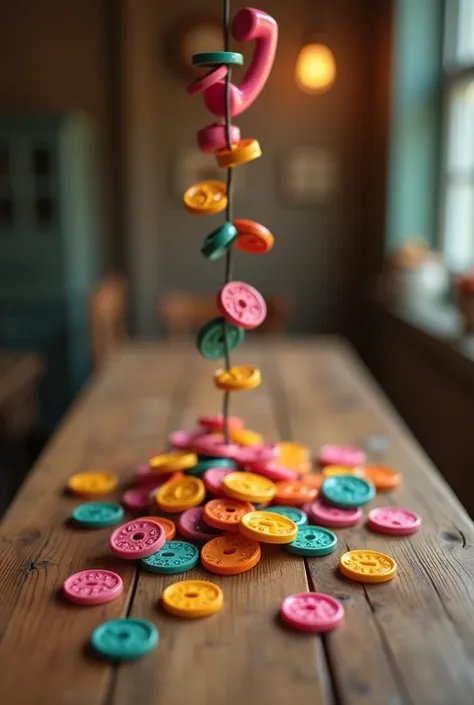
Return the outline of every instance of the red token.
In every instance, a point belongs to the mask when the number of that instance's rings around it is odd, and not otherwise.
[[[83,605],[94,605],[103,604],[112,601],[122,593],[123,589],[123,583],[121,577],[117,574],[111,571],[105,570],[85,570],[72,575],[67,578],[63,586],[63,591],[68,600]]]
[[[213,432],[224,432],[224,419],[223,414],[216,414],[214,415],[208,415],[199,417],[198,422],[206,431]],[[244,428],[244,421],[240,417],[230,416],[228,419],[228,423],[229,429],[239,430]]]
[[[228,70],[227,66],[221,65],[189,84],[186,89],[190,95],[196,95],[205,91],[213,85],[224,79],[227,74]]]
[[[390,506],[391,507],[379,507],[369,511],[368,524],[371,529],[378,532],[395,535],[409,535],[417,532],[421,524],[421,518],[414,512],[403,508]]]
[[[234,246],[242,251],[252,254],[262,254],[270,251],[274,243],[274,238],[270,231],[265,226],[250,220],[239,219],[234,221],[234,226],[237,228],[238,234],[237,240],[234,242]]]
[[[216,468],[211,468],[205,471],[202,478],[207,490],[214,495],[220,497],[224,497],[226,496],[222,488],[223,479],[228,474],[235,471],[231,468],[214,467]]]
[[[266,477],[275,482],[296,480],[298,476],[296,472],[291,468],[287,468],[271,461],[259,461],[246,466],[246,470]]]
[[[203,507],[196,507],[185,511],[180,517],[178,527],[180,534],[184,537],[194,541],[203,543],[220,535],[221,533],[207,524],[206,523],[203,518]]]
[[[227,498],[221,498],[208,501],[204,507],[203,517],[206,523],[213,527],[223,531],[238,532],[240,520],[244,515],[255,510],[255,507],[249,502]]]
[[[262,324],[266,316],[266,304],[262,295],[253,287],[243,282],[233,281],[224,285],[218,295],[217,301],[219,308],[227,321],[232,324],[245,329],[252,329]]]
[[[235,458],[241,465],[252,465],[253,463],[264,462],[270,462],[276,459],[280,452],[278,444],[260,444],[246,447],[240,447]]]
[[[159,550],[165,543],[166,538],[164,529],[157,522],[148,519],[144,520],[137,519],[129,522],[117,528],[110,537],[109,542],[110,547],[113,553],[118,556],[125,559],[135,559],[148,557]]]
[[[315,632],[326,632],[335,628],[344,619],[344,609],[341,603],[333,597],[322,593],[309,592],[295,594],[288,596],[283,602],[281,608],[281,617],[288,625],[300,631]]]
[[[172,478],[173,473],[162,473],[158,474],[151,469],[148,463],[146,463],[141,465],[137,468],[135,477],[138,484],[145,485],[150,489],[154,487],[158,487],[167,481]]]
[[[343,509],[329,505],[319,499],[310,506],[308,516],[318,525],[329,527],[342,528],[356,525],[361,520],[363,513],[360,508]]]

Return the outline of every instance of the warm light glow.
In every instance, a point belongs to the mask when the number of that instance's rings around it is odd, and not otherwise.
[[[334,56],[332,52],[326,45],[314,43],[304,45],[301,50],[297,59],[295,73],[296,81],[301,90],[308,93],[320,93],[325,91],[334,83],[336,75],[336,68]]]

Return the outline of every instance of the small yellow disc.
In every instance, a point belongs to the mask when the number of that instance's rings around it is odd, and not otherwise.
[[[327,466],[323,468],[322,473],[325,477],[329,477],[339,475],[354,475],[358,477],[365,477],[365,472],[363,467],[359,466],[352,467],[344,466],[338,466],[335,465],[331,466]]]
[[[106,495],[112,492],[117,486],[117,478],[114,474],[104,471],[89,471],[72,475],[68,482],[68,487],[69,491],[75,494],[85,496],[97,496]]]
[[[215,613],[223,607],[223,594],[221,588],[217,585],[209,581],[197,580],[186,580],[169,585],[164,591],[162,595],[162,604],[164,609],[169,613],[175,616],[191,619],[205,617]]]
[[[230,149],[226,148],[218,150],[215,155],[218,166],[224,168],[231,168],[241,164],[244,164],[256,159],[261,156],[262,152],[259,143],[256,139],[244,139],[237,143],[232,145]]]
[[[380,583],[390,581],[396,576],[397,570],[397,564],[390,556],[371,550],[355,550],[344,553],[341,557],[339,563],[339,568],[342,574],[355,581],[370,583]]]
[[[160,473],[177,472],[181,470],[189,469],[198,463],[198,458],[196,454],[188,451],[174,451],[167,453],[163,453],[152,457],[149,462],[150,468],[156,473]]]
[[[309,447],[301,443],[295,442],[285,441],[277,443],[280,450],[280,454],[276,462],[280,465],[296,470],[310,461],[310,451]]]
[[[227,391],[235,391],[252,389],[260,385],[261,381],[261,373],[259,369],[251,366],[234,366],[228,371],[222,369],[218,369],[215,374],[215,384],[217,388]]]
[[[155,495],[155,499],[160,510],[171,513],[176,512],[181,512],[185,510],[199,505],[205,498],[205,488],[204,484],[200,478],[192,476],[187,476],[177,479],[168,481],[159,488]]]
[[[274,497],[276,489],[274,482],[263,476],[248,472],[242,472],[233,472],[225,476],[223,481],[222,488],[226,495],[233,498],[254,503],[269,502]]]
[[[204,181],[193,185],[184,193],[184,201],[186,210],[194,214],[201,215],[209,215],[217,213],[225,209],[227,205],[226,185],[222,182],[218,181]]]
[[[290,543],[295,540],[298,532],[298,528],[295,522],[285,516],[276,513],[261,511],[254,511],[246,514],[241,518],[239,527],[241,532],[247,537],[261,542],[268,543],[283,544]]]
[[[254,431],[247,429],[234,429],[230,428],[230,437],[233,442],[237,443],[242,446],[247,446],[258,445],[262,444],[264,440],[262,435]]]

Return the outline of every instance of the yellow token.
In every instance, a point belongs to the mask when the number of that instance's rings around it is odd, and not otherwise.
[[[103,471],[89,471],[76,474],[71,477],[68,482],[68,489],[75,494],[85,496],[97,496],[106,495],[112,492],[117,486],[117,478],[114,474]]]
[[[245,514],[240,521],[240,531],[246,536],[260,542],[268,543],[283,544],[290,543],[295,540],[298,532],[298,528],[295,522],[281,514],[263,511],[256,511]]]
[[[149,462],[150,468],[156,473],[166,473],[189,469],[198,463],[198,458],[196,454],[188,451],[174,451],[167,453],[163,453],[152,457]]]
[[[248,472],[241,472],[240,471],[230,473],[224,477],[222,487],[223,492],[227,495],[233,498],[254,503],[269,502],[274,497],[276,489],[274,482],[263,476]]]
[[[247,429],[234,429],[230,428],[230,437],[233,442],[237,443],[242,446],[247,446],[258,445],[262,444],[264,440],[262,435],[254,431]]]
[[[217,388],[228,391],[248,390],[259,386],[261,382],[261,374],[259,369],[251,366],[233,366],[229,371],[218,369],[215,374],[215,384]]]
[[[306,464],[310,459],[310,451],[309,447],[301,443],[286,441],[277,443],[280,450],[279,456],[276,462],[278,464],[292,469],[299,470],[301,466]]]
[[[339,569],[345,576],[355,581],[370,583],[380,583],[390,581],[396,576],[397,570],[397,563],[389,556],[375,551],[367,550],[354,550],[344,553],[341,557],[339,563]]]
[[[365,477],[365,472],[363,467],[359,466],[352,467],[344,466],[327,466],[323,468],[322,473],[325,477],[329,477],[339,475],[354,475],[358,477]]]
[[[168,481],[159,488],[155,495],[155,499],[160,510],[167,512],[181,512],[185,510],[199,505],[205,498],[205,488],[204,484],[200,478],[192,476],[186,476],[181,478]]]
[[[203,215],[208,215],[217,213],[225,209],[227,205],[226,186],[223,182],[217,181],[202,181],[190,187],[184,194],[185,209],[194,214]]]
[[[260,157],[262,153],[259,143],[256,139],[244,139],[231,146],[231,149],[226,148],[218,150],[215,155],[218,166],[224,168],[228,168],[247,163]]]
[[[221,588],[217,585],[209,581],[197,580],[185,580],[168,586],[164,591],[162,595],[162,604],[164,609],[172,615],[190,619],[205,617],[215,613],[223,607],[223,594]]]

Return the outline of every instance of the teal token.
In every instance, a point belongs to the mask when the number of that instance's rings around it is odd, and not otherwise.
[[[231,65],[243,65],[243,55],[237,52],[223,51],[217,52],[207,52],[195,54],[192,57],[192,66],[208,66]]]
[[[375,489],[372,483],[362,478],[351,475],[335,475],[325,479],[322,486],[322,495],[329,503],[342,508],[357,508],[371,501],[375,495]]]
[[[228,348],[231,352],[241,343],[244,337],[244,330],[226,322],[223,317],[218,317],[208,322],[199,332],[197,338],[197,345],[198,349],[203,356],[208,359],[217,359],[225,357],[226,348],[225,345],[225,335],[227,335]]]
[[[288,518],[294,522],[298,527],[303,526],[308,524],[308,518],[306,514],[300,509],[295,507],[287,506],[270,506],[272,507],[267,507],[265,511],[279,514]]]
[[[124,511],[123,507],[117,504],[104,502],[91,502],[79,506],[74,509],[72,516],[74,523],[85,528],[100,528],[112,526],[120,522],[124,516]]]
[[[99,655],[112,661],[124,661],[136,659],[146,654],[157,646],[159,636],[156,627],[149,621],[137,618],[121,618],[105,622],[94,630],[91,639],[92,646]]]
[[[225,224],[215,230],[206,237],[203,247],[201,248],[201,252],[208,260],[216,260],[224,256],[238,236],[238,232],[236,227],[232,223],[227,221]]]
[[[166,575],[182,573],[190,570],[197,565],[199,558],[199,551],[192,543],[181,541],[169,541],[156,553],[141,560],[141,565],[148,570],[152,572]]]
[[[293,554],[304,556],[324,556],[330,554],[335,550],[337,543],[337,537],[333,532],[325,528],[317,526],[307,526],[298,526],[298,533],[296,539],[291,543],[286,545],[287,550]]]
[[[238,469],[238,465],[233,459],[227,458],[221,458],[211,457],[200,461],[194,466],[185,471],[184,470],[185,474],[198,475],[202,475],[206,471],[211,468],[221,468]]]

